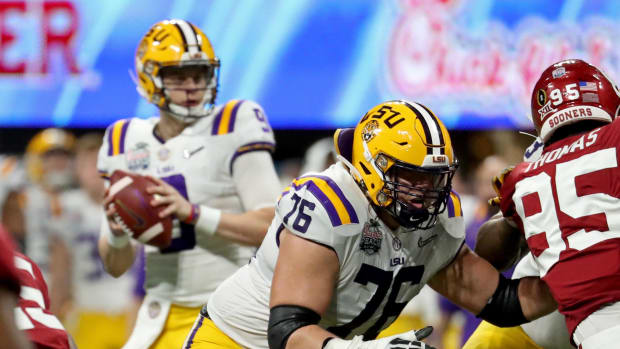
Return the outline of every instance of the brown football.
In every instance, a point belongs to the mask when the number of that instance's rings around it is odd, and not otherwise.
[[[147,177],[141,175],[120,170],[116,170],[111,174],[110,181],[109,193],[113,198],[112,203],[116,210],[117,214],[115,219],[121,226],[125,232],[135,239],[145,244],[151,245],[160,248],[166,248],[171,244],[172,236],[172,217],[159,218],[158,214],[165,206],[154,207],[150,205],[150,201],[154,198],[153,194],[147,193],[146,188],[156,183]]]

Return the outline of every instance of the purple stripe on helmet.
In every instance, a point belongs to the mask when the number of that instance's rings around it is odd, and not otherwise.
[[[224,109],[225,109],[225,106],[222,106],[220,110],[216,116],[215,117],[213,124],[212,133],[210,134],[214,135],[217,135],[221,121]]]
[[[297,189],[306,186],[309,191],[316,197],[327,212],[331,222],[333,226],[337,226],[342,225],[342,222],[333,203],[329,199],[320,189],[313,181],[310,180],[300,185],[298,185],[293,182],[293,186]]]
[[[266,151],[273,152],[275,148],[275,144],[271,142],[252,142],[254,143],[249,143],[242,146],[238,148],[236,152],[232,156],[229,167],[229,173],[232,174],[232,170],[233,164],[237,157],[243,154],[254,151]]]
[[[229,133],[233,132],[236,119],[237,112],[239,108],[244,101],[242,99],[240,102],[239,100],[233,108],[230,119],[228,129],[228,133]]]
[[[197,324],[194,327],[188,340],[187,341],[187,345],[182,349],[190,349],[193,343],[193,340],[197,332],[197,331],[202,325],[204,318],[204,316],[200,316],[200,317]]]
[[[119,150],[119,154],[123,154],[125,150],[125,139],[129,123],[130,123],[130,120],[125,120],[123,125],[121,129],[120,141]]]
[[[346,197],[342,191],[334,181],[328,177],[324,176],[317,175],[307,176],[308,177],[314,177],[319,178],[325,181],[336,194],[341,201],[345,207],[352,223],[359,223],[359,221],[355,211],[351,203]]]

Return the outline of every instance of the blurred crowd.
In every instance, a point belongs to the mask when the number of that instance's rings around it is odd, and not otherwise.
[[[46,129],[36,134],[29,142],[23,154],[0,154],[0,205],[2,209],[1,220],[17,242],[21,250],[39,265],[49,286],[52,312],[56,314],[74,338],[79,348],[83,342],[93,349],[93,343],[115,343],[120,348],[131,332],[136,312],[143,296],[144,260],[140,257],[131,272],[115,279],[104,271],[97,249],[98,237],[103,218],[101,202],[105,191],[103,181],[97,173],[97,154],[102,142],[103,133],[87,133],[77,137],[68,131],[60,129]],[[478,227],[495,213],[487,203],[494,193],[490,184],[490,179],[508,165],[519,161],[524,148],[530,139],[511,130],[462,134],[455,137],[457,156],[465,158],[454,182],[454,189],[460,194],[467,230],[466,243],[473,249]],[[400,319],[382,334],[388,335],[428,324],[434,325],[436,329],[430,342],[441,348],[460,348],[480,321],[442,298],[426,286],[422,293],[406,307]],[[332,137],[319,139],[293,159],[274,159],[283,187],[299,174],[323,170],[336,161]],[[105,328],[105,331],[88,331],[89,328]],[[105,335],[105,340],[95,337]]]

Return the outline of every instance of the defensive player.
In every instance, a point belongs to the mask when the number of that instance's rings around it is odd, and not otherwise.
[[[523,233],[537,266],[540,277],[545,280],[558,303],[559,312],[563,314],[573,343],[583,349],[615,347],[620,340],[620,265],[617,261],[620,242],[620,228],[617,223],[620,212],[617,202],[620,192],[616,184],[619,174],[617,149],[619,142],[619,124],[615,120],[619,112],[620,96],[617,86],[601,71],[584,61],[571,59],[553,64],[544,71],[535,86],[532,96],[532,115],[535,128],[544,145],[541,156],[534,161],[521,163],[507,175],[501,188],[500,205],[504,218],[496,219],[497,224],[517,226],[511,231]],[[509,233],[511,229],[499,229]]]
[[[0,225],[0,272],[2,284],[0,288],[2,313],[0,321],[0,333],[2,333],[2,346],[10,348],[30,348],[31,346],[23,341],[22,337],[12,331],[14,327],[25,332],[29,340],[37,349],[66,349],[75,348],[73,341],[57,318],[50,310],[50,300],[46,283],[38,266],[28,257],[14,250],[12,242],[3,227]],[[5,298],[7,287],[14,292],[19,294],[18,304]],[[7,318],[5,313],[6,307],[12,304],[11,318]],[[8,261],[12,265],[5,265]],[[13,321],[13,326],[8,323]]]
[[[200,29],[185,20],[165,20],[154,25],[142,39],[136,53],[136,64],[138,93],[159,108],[160,115],[146,120],[136,118],[121,120],[108,127],[99,155],[98,168],[105,178],[120,169],[152,176],[159,184],[150,188],[151,192],[159,194],[159,199],[151,204],[165,206],[163,216],[172,215],[176,218],[172,244],[164,249],[146,246],[146,293],[133,333],[124,348],[180,348],[201,306],[219,283],[248,261],[263,238],[274,215],[273,203],[280,189],[278,180],[269,151],[274,150],[274,137],[262,108],[252,101],[234,100],[218,106],[213,105],[217,93],[219,62],[208,39]],[[108,196],[103,203],[108,209],[99,244],[100,254],[107,271],[116,277],[129,269],[135,258],[135,241],[131,242],[115,219],[114,208]]]
[[[464,246],[464,228],[458,195],[450,190],[457,163],[448,132],[440,120],[424,105],[402,101],[392,101],[377,105],[366,114],[355,129],[337,130],[335,138],[339,162],[321,173],[310,173],[295,180],[282,194],[277,205],[276,216],[255,258],[217,288],[199,317],[183,348],[321,348],[424,348],[413,331],[373,341],[381,330],[388,326],[426,283],[456,303],[492,322],[502,325],[515,325],[552,310],[553,306],[543,308],[554,301],[539,278],[526,278],[512,282],[505,280],[495,269]]]
[[[17,327],[15,321],[15,311],[18,301],[20,290],[20,286],[18,273],[15,267],[14,256],[13,254],[15,249],[11,239],[7,231],[0,225],[0,334],[3,343],[3,347],[10,349],[25,349],[32,348],[26,337]]]

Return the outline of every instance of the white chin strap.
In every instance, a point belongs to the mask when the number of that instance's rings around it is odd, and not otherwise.
[[[191,123],[209,114],[212,108],[213,107],[205,108],[205,106],[209,101],[213,100],[212,95],[212,90],[208,88],[205,93],[203,98],[198,105],[192,107],[188,107],[172,103],[168,103],[168,112],[171,116],[180,121],[184,123]],[[167,93],[165,90],[166,97],[168,97]]]

